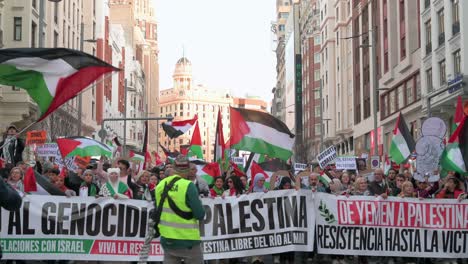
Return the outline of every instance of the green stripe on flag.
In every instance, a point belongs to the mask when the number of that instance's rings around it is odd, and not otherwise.
[[[52,102],[53,98],[45,82],[42,74],[36,71],[30,70],[20,70],[13,66],[5,64],[0,64],[0,83],[7,85],[16,86],[25,89],[34,101],[38,104],[41,114],[45,113]]]
[[[197,145],[192,145],[190,148],[188,155],[190,157],[195,156],[200,159],[203,159],[203,154],[201,146]]]
[[[408,157],[410,155],[410,151],[406,142],[403,136],[399,133],[392,138],[391,144],[389,152],[390,155],[392,160],[399,164],[403,163]]]
[[[112,156],[112,152],[106,150],[100,146],[98,145],[93,145],[82,148],[78,147],[68,154],[67,157],[74,156],[88,157],[89,156],[106,156],[110,157]]]
[[[441,160],[440,161],[442,168],[448,171],[453,171],[458,172],[462,174],[466,172],[466,169],[461,151],[458,143],[450,143],[452,144],[448,144],[446,148],[443,152],[441,156]]]
[[[241,141],[237,144],[232,146],[232,148],[242,150],[249,149],[256,153],[266,154],[270,157],[274,157],[279,158],[283,160],[287,160],[291,157],[292,153],[292,149],[285,149],[269,143],[261,139],[244,136]]]

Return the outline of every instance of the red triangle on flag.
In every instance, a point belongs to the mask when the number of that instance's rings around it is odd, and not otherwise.
[[[250,129],[244,118],[242,116],[239,111],[238,111],[234,108],[230,107],[230,122],[231,128],[237,128],[231,130],[231,135],[229,141],[229,145],[234,145],[238,143],[242,140],[244,136],[250,132]]]
[[[202,170],[208,174],[209,175],[213,177],[221,176],[221,173],[219,165],[217,162],[211,162],[213,163],[209,163],[205,164],[205,165]]]
[[[23,182],[24,186],[24,192],[28,193],[31,192],[37,192],[37,185],[36,178],[34,173],[34,169],[31,167],[29,167],[26,172],[24,178]]]
[[[239,177],[242,176],[246,176],[246,174],[242,171],[240,169],[234,162],[230,161],[230,165],[233,171],[232,170],[232,174]]]
[[[61,138],[57,139],[57,144],[61,154],[64,159],[69,153],[70,153],[77,147],[81,144],[81,142],[76,140],[65,138]]]

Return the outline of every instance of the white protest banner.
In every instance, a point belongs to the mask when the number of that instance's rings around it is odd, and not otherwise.
[[[466,258],[468,254],[468,201],[459,202],[455,199],[420,200],[415,198],[406,198],[390,197],[385,200],[371,196],[337,196],[318,192],[315,197],[317,244],[319,254],[361,255],[374,256],[416,257],[433,258]]]
[[[28,195],[23,198],[23,205],[21,210],[10,212],[1,209],[1,223],[0,243],[3,249],[3,258],[29,260],[38,259],[104,261],[137,261],[139,251],[143,244],[147,231],[147,225],[150,212],[153,208],[153,203],[137,200],[117,200],[109,198],[75,197]],[[291,251],[313,251],[315,221],[312,197],[312,193],[306,191],[284,190],[231,197],[202,200],[206,214],[204,220],[200,221],[200,229],[205,259],[233,258]],[[163,261],[163,250],[158,239],[151,242],[149,261]]]
[[[38,146],[37,145],[36,152],[39,158],[40,157],[54,157],[58,155],[60,155],[58,148],[58,145],[55,143],[45,143],[44,145]]]
[[[356,159],[356,157],[352,156],[337,156],[335,160],[336,169],[339,170],[357,170]]]
[[[329,163],[335,160],[337,156],[335,147],[333,146],[331,146],[322,152],[316,157],[319,163],[320,168],[324,169],[328,163]]]

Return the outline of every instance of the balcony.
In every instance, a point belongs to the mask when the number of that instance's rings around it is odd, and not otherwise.
[[[432,43],[427,43],[426,46],[426,55],[430,55],[428,54],[432,53]]]
[[[452,35],[455,35],[459,33],[460,31],[460,22],[456,22],[452,24]]]
[[[444,33],[440,33],[438,37],[438,42],[439,46],[442,46],[445,42],[445,33],[443,32]]]

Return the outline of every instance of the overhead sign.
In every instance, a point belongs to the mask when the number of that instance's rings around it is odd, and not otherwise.
[[[318,155],[317,158],[320,168],[324,169],[328,163],[329,163],[335,160],[337,156],[335,147],[333,146],[331,146],[325,150]]]
[[[339,170],[357,170],[356,159],[356,157],[352,156],[338,156],[335,160],[336,169]]]

